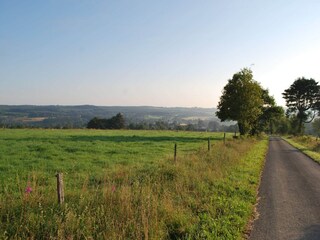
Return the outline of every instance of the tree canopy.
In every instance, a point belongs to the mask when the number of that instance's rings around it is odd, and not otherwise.
[[[303,129],[303,124],[312,121],[316,114],[316,111],[319,110],[320,100],[320,87],[316,81],[313,78],[307,79],[303,77],[296,80],[289,88],[284,91],[283,96],[286,101],[286,106],[288,107],[287,112],[289,115],[292,114],[296,116],[298,120],[298,133],[301,134]]]
[[[274,97],[269,95],[269,91],[266,89],[262,89],[262,93],[263,105],[261,108],[261,114],[258,118],[255,125],[252,130],[254,135],[254,133],[264,132],[268,132],[272,134],[274,132],[274,128],[275,122],[284,116],[284,111],[282,107],[276,105]]]
[[[263,90],[259,83],[253,80],[253,75],[250,69],[245,68],[238,72],[233,75],[232,79],[230,79],[225,87],[224,87],[222,95],[218,104],[216,115],[222,120],[220,121],[232,120],[237,121],[240,133],[242,135],[249,133],[253,129],[254,125],[259,117],[262,113],[262,108],[264,103],[263,94]]]
[[[281,107],[277,106],[273,97],[269,95],[269,91],[267,89],[263,89],[259,83],[253,79],[253,75],[250,69],[245,68],[233,75],[232,79],[230,79],[224,88],[218,107],[216,114],[222,121],[231,120],[237,121],[239,130],[241,135],[249,134],[253,135],[264,131],[273,132],[273,124],[279,119],[284,116],[284,111]]]
[[[109,119],[101,119],[96,117],[90,120],[87,125],[87,128],[96,129],[121,129],[125,127],[125,121],[123,115],[124,114],[118,113],[117,115]]]

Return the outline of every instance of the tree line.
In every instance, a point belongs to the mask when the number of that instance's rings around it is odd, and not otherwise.
[[[221,121],[226,121],[230,120],[237,121],[239,130],[241,135],[255,135],[264,132],[286,134],[284,133],[299,134],[303,134],[304,130],[304,124],[309,123],[319,114],[320,106],[320,87],[316,81],[312,78],[308,79],[303,77],[296,79],[288,89],[284,90],[283,96],[286,101],[287,110],[286,111],[281,107],[276,105],[274,98],[270,96],[268,90],[263,88],[258,82],[253,79],[253,75],[251,69],[245,68],[233,75],[224,88],[218,104],[218,110],[216,114]],[[316,130],[317,125],[320,134],[320,120],[316,119],[313,125]]]
[[[197,123],[193,124],[192,123],[186,124],[182,124],[176,121],[171,122],[160,120],[153,122],[147,122],[143,121],[139,122],[131,122],[127,123],[123,114],[119,113],[113,117],[108,119],[95,117],[90,120],[87,124],[87,128],[92,129],[121,129],[144,130],[172,130],[195,131],[218,131],[233,132],[238,131],[237,125],[232,125],[226,126],[222,125],[217,121],[204,121],[199,119]]]
[[[257,81],[253,79],[253,74],[251,69],[245,68],[236,73],[232,77],[225,86],[217,108],[216,116],[222,121],[237,121],[237,126],[232,125],[228,127],[224,126],[224,131],[239,131],[241,135],[256,135],[263,132],[272,134],[276,133],[281,134],[292,134],[299,135],[304,133],[305,124],[311,122],[315,133],[320,135],[320,118],[314,118],[319,115],[320,107],[320,87],[314,79],[309,79],[302,77],[295,80],[288,89],[284,90],[283,96],[286,101],[286,111],[282,106],[277,106],[274,97],[270,95],[268,89],[263,88]],[[217,131],[221,130],[218,124],[213,122],[204,127],[200,119],[197,125],[193,124],[181,124],[174,122],[157,121],[153,123],[148,122],[132,123],[126,124],[123,114],[119,113],[110,119],[102,119],[95,117],[88,122],[87,128],[102,129],[121,129],[125,128],[130,129],[162,130]],[[214,130],[209,128],[214,126]]]
[[[123,114],[119,113],[117,115],[112,117],[108,119],[99,118],[95,117],[88,122],[87,127],[87,128],[92,129],[121,129],[125,128],[125,122]]]

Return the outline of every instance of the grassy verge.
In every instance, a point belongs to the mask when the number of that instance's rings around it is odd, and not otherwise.
[[[316,141],[318,140],[314,137],[310,136],[287,136],[282,138],[286,139],[285,140],[293,146],[300,150],[310,157],[315,161],[319,163],[320,163],[320,141]]]
[[[81,172],[81,178],[71,174],[65,174],[65,205],[59,206],[56,202],[56,195],[54,183],[42,172],[47,168],[41,168],[38,172],[35,165],[29,179],[33,192],[25,193],[25,181],[18,175],[8,184],[4,183],[1,187],[0,197],[0,239],[139,239],[242,239],[246,225],[252,214],[253,207],[256,201],[256,193],[268,143],[267,140],[246,139],[239,141],[227,141],[226,146],[220,141],[214,142],[210,153],[202,148],[195,151],[179,155],[176,163],[172,162],[172,157],[163,157],[152,164],[117,164],[98,172],[98,168],[86,169],[87,173]],[[34,137],[31,141],[37,141]]]

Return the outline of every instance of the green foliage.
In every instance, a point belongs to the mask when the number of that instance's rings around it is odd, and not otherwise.
[[[109,119],[100,119],[96,117],[90,120],[87,125],[87,128],[92,129],[121,129],[125,128],[125,121],[123,115],[124,114],[119,113],[116,115]]]
[[[264,105],[262,108],[262,114],[260,115],[254,128],[254,131],[259,133],[262,132],[268,132],[272,134],[275,132],[277,128],[276,123],[283,119],[284,115],[284,111],[282,107],[273,105]]]
[[[288,134],[290,131],[291,130],[291,126],[290,122],[288,118],[284,116],[278,118],[272,122],[272,125],[273,133],[276,133],[281,135]]]
[[[256,192],[268,142],[251,139],[231,141],[231,134],[224,146],[221,133],[177,132],[164,131],[92,130],[0,130],[0,167],[1,171],[0,198],[0,238],[19,239],[179,239],[238,239],[242,236],[256,200]],[[56,203],[55,180],[54,175],[57,170],[64,171],[65,189],[65,204],[60,206]],[[178,142],[178,161],[174,164],[172,160],[174,142]],[[212,152],[206,151],[207,139],[210,135],[212,142]],[[33,188],[31,193],[25,193],[25,188],[28,183]]]
[[[290,128],[288,133],[294,135],[301,135],[302,132],[304,132],[304,124],[300,125],[300,120],[297,115],[290,115],[288,119],[290,124]]]
[[[303,130],[303,123],[311,122],[315,115],[315,111],[319,110],[320,100],[320,87],[316,81],[313,78],[307,79],[303,77],[296,80],[289,88],[284,91],[283,96],[286,101],[286,105],[288,108],[288,114],[293,114],[297,117],[298,121],[297,126],[298,126],[297,131],[298,134],[302,134]]]
[[[259,83],[253,80],[252,70],[248,69],[244,69],[233,75],[233,77],[224,88],[223,94],[218,105],[218,110],[216,114],[222,121],[229,120],[237,121],[240,133],[242,135],[249,133],[253,135],[259,134],[263,132],[268,132],[272,133],[275,131],[274,127],[276,122],[284,116],[284,111],[282,107],[277,106],[273,97],[269,95],[269,91],[261,87]]]
[[[282,135],[288,135],[286,134],[296,135],[299,131],[299,120],[296,115],[292,115],[290,116],[282,116],[279,118],[275,119],[272,123],[273,134],[274,133],[276,133]],[[302,126],[302,131],[304,128],[304,126]]]
[[[313,129],[317,136],[320,136],[320,118],[315,119],[312,123],[312,125]]]

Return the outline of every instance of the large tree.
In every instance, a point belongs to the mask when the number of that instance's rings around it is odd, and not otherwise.
[[[303,77],[296,80],[289,88],[284,91],[283,96],[286,101],[286,106],[288,107],[287,112],[288,114],[292,114],[296,116],[298,120],[298,124],[297,128],[298,130],[298,134],[302,134],[303,127],[304,123],[311,122],[315,116],[320,104],[320,87],[316,81],[313,78],[307,79]]]
[[[224,89],[218,105],[216,115],[223,121],[229,120],[233,120],[238,122],[239,131],[242,136],[250,132],[254,127],[259,117],[262,113],[262,108],[264,104],[263,94],[263,90],[259,83],[253,80],[253,75],[250,69],[245,68],[238,72],[233,75],[232,79],[230,79]]]

